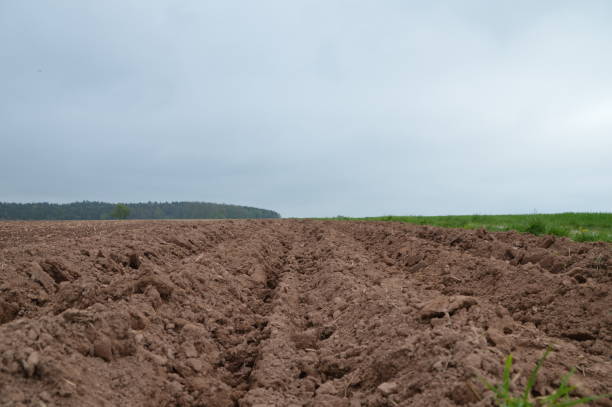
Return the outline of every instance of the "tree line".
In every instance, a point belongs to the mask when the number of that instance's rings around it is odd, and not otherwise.
[[[0,219],[5,220],[100,220],[117,218],[117,206],[125,206],[129,209],[125,217],[129,219],[232,219],[255,218],[280,218],[280,214],[274,211],[263,209],[236,205],[201,202],[155,202],[116,204],[112,203],[89,201],[60,204],[43,202],[39,203],[16,203],[0,202]]]

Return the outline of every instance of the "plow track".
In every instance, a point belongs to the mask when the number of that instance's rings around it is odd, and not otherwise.
[[[578,370],[572,381],[578,395],[612,392],[612,245],[604,243],[577,243],[564,239],[519,234],[426,227],[395,223],[288,220],[245,220],[237,221],[21,222],[0,222],[0,406],[206,406],[210,407],[317,406],[491,406],[491,398],[480,379],[499,381],[505,355],[514,354],[517,385],[525,384],[528,372],[549,344],[554,348],[535,387],[534,396],[548,393],[572,366]]]

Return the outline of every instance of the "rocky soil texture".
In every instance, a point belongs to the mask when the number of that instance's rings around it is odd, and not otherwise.
[[[239,221],[0,222],[0,406],[205,406],[209,407],[318,406],[491,406],[491,396],[481,384],[481,378],[499,381],[505,355],[514,354],[516,386],[524,385],[528,372],[549,344],[555,349],[543,368],[533,394],[546,394],[571,367],[578,369],[572,380],[577,394],[612,393],[612,245],[603,243],[578,244],[565,239],[518,234],[434,228],[392,223],[292,220],[247,220]]]

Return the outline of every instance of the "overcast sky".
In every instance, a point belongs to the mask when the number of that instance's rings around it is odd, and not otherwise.
[[[193,200],[241,204],[277,210],[285,217],[352,215],[514,213],[577,211],[612,211],[612,1],[472,1],[198,0],[0,0],[0,202],[99,200],[114,202]]]

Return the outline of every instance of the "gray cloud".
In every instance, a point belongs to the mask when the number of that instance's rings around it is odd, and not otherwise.
[[[387,1],[125,1],[10,0],[0,3],[0,185],[0,201],[68,201],[85,199],[114,201],[197,200],[243,204],[276,209],[285,216],[484,213],[612,210],[612,41],[612,7],[608,1],[425,2]]]

